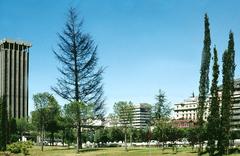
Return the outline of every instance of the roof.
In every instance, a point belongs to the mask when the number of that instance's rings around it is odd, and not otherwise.
[[[240,78],[238,78],[234,80],[234,88],[240,88]],[[223,85],[222,84],[219,86],[219,90],[222,90]]]
[[[24,45],[28,47],[31,47],[32,46],[31,43],[24,41],[18,40],[14,40],[6,38],[5,38],[1,40],[0,39],[0,44],[2,44],[6,42],[11,43],[15,43],[20,45]]]

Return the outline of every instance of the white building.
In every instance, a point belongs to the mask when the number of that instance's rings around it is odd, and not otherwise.
[[[133,116],[133,127],[138,128],[143,128],[147,127],[150,121],[151,117],[151,105],[146,103],[140,103],[142,104],[134,105]]]
[[[196,121],[197,119],[197,114],[198,100],[198,96],[194,96],[194,95],[190,97],[179,103],[177,103],[176,102],[174,111],[175,113],[175,119],[191,120]],[[204,112],[204,116],[203,116],[205,121],[206,121],[209,113],[208,109],[209,107],[208,103],[207,101],[206,109],[205,107],[206,111]],[[208,99],[206,100],[208,101]]]
[[[183,102],[177,103],[175,105],[175,110],[174,108],[175,115],[175,119],[179,120],[179,119],[196,121],[197,119],[197,115],[198,97],[196,96],[192,96],[187,99],[186,98]],[[231,119],[231,129],[234,130],[240,130],[240,79],[236,79],[234,82],[234,91],[232,99],[233,100],[231,114],[232,114]],[[206,105],[207,103],[206,108],[204,114],[204,120],[207,121],[207,118],[209,114],[209,99],[211,99],[211,95],[207,98]],[[221,107],[222,93],[222,86],[223,85],[219,86],[219,93],[220,105]]]

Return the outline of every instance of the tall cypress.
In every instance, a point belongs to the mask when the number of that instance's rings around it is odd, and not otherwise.
[[[205,18],[204,25],[205,29],[204,36],[204,44],[202,54],[201,67],[200,72],[199,91],[199,96],[198,100],[199,100],[197,116],[198,127],[202,132],[203,128],[203,122],[204,124],[203,116],[205,109],[205,104],[208,92],[209,92],[209,70],[211,55],[211,51],[210,53],[211,47],[210,49],[211,44],[209,23],[209,19],[207,15],[208,14],[205,14]],[[203,140],[201,134],[198,134],[199,148],[199,154],[201,153],[202,149],[202,144]]]
[[[215,144],[215,140],[218,140],[219,129],[220,125],[220,120],[219,105],[218,86],[219,69],[218,60],[218,56],[216,47],[214,47],[214,51],[213,62],[214,60],[212,71],[213,69],[213,76],[211,88],[211,94],[210,107],[209,109],[210,113],[208,117],[207,131],[208,141],[209,155],[212,156],[213,156],[216,149]]]
[[[8,132],[8,113],[7,109],[6,98],[4,97],[3,96],[0,100],[0,150],[5,151],[6,149],[7,140]]]
[[[231,68],[230,64],[231,60],[231,56],[229,52],[226,50],[223,55],[223,68],[222,72],[223,76],[223,80],[222,97],[221,116],[221,125],[220,123],[221,129],[218,144],[219,154],[222,155],[227,151],[229,145],[229,141],[230,133],[229,135],[230,125],[230,114],[231,88]]]
[[[230,65],[231,71],[230,69],[231,73],[230,76],[231,78],[230,77],[231,81],[231,94],[233,94],[234,90],[234,77],[235,73],[234,75],[235,71],[235,56],[234,41],[234,36],[232,31],[230,31],[229,35],[228,48],[228,52],[231,54],[229,54],[231,58]]]
[[[207,14],[205,14],[205,26],[204,41],[204,45],[202,53],[201,67],[200,72],[199,90],[199,101],[197,117],[198,117],[198,123],[201,127],[203,124],[203,118],[205,103],[207,95],[209,91],[209,70],[211,54],[210,50],[211,50],[210,46],[211,46],[210,32],[209,25],[209,20]]]
[[[230,31],[229,35],[228,50],[224,52],[223,57],[223,72],[222,70],[223,76],[223,83],[222,98],[221,117],[221,122],[220,127],[221,125],[221,131],[218,143],[219,154],[222,155],[225,153],[228,154],[229,145],[230,133],[230,129],[231,115],[232,105],[233,101],[231,97],[232,97],[234,90],[234,81],[235,63],[235,59],[234,40],[233,33]]]

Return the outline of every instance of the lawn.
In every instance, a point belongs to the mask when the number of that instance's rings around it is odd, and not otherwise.
[[[166,149],[163,151],[159,148],[130,148],[127,153],[123,150],[125,149],[121,147],[117,148],[99,148],[93,149],[83,150],[78,154],[77,155],[75,149],[69,149],[61,147],[45,147],[44,152],[40,152],[40,147],[34,146],[30,151],[30,155],[35,156],[156,156],[163,155],[168,156],[172,155],[177,156],[195,156],[198,154],[194,152],[189,148],[182,148],[177,150],[179,151],[177,154],[170,149]],[[240,156],[240,154],[233,154],[230,156],[235,156],[239,155]],[[19,154],[15,156],[22,156],[22,154]]]

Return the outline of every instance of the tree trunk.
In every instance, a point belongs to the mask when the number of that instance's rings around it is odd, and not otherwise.
[[[62,144],[64,148],[65,135],[65,131],[64,129],[62,139]]]
[[[81,133],[82,135],[81,126],[79,126],[79,127],[79,148],[82,149],[82,136]]]
[[[41,135],[41,151],[43,151],[44,141],[44,126],[42,126]]]
[[[127,131],[125,127],[125,151],[127,151]]]
[[[199,143],[198,154],[198,156],[201,156],[202,152],[202,147],[203,149],[202,143]]]
[[[130,145],[132,148],[132,128],[130,128]]]
[[[80,128],[78,127],[80,127],[78,123],[77,128],[77,153],[79,153],[79,147],[80,149],[79,145],[80,143],[79,132],[80,134],[79,130]]]

